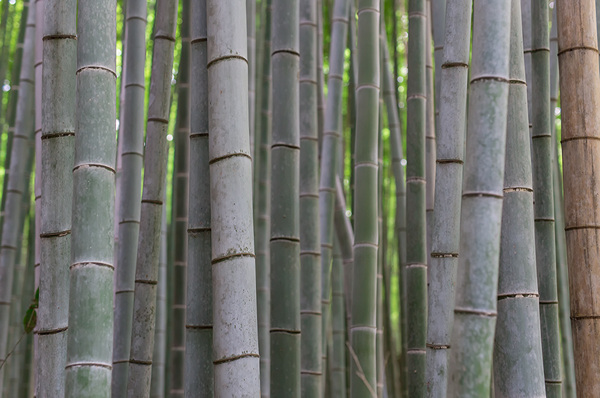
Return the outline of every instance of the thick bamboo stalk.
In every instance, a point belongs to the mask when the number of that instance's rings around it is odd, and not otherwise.
[[[406,224],[411,233],[407,235],[407,250],[404,280],[406,291],[407,328],[407,348],[406,359],[408,375],[408,396],[422,396],[425,392],[425,356],[427,313],[427,267],[428,257],[427,253],[426,224],[426,158],[427,92],[426,53],[429,49],[427,34],[426,2],[422,0],[410,0],[408,8],[409,21],[408,54],[407,115],[407,143]]]
[[[319,181],[317,95],[317,8],[316,0],[300,0],[299,32],[300,48],[299,102],[300,108],[300,199],[300,252],[301,282],[300,297],[301,331],[301,396],[320,396],[322,389],[322,347],[321,330],[322,326],[321,305],[321,272],[319,214]]]
[[[531,157],[528,143],[530,143],[527,113],[527,91],[524,65],[520,0],[511,0],[511,35],[507,129],[505,163],[504,188],[498,290],[498,316],[494,346],[493,371],[494,391],[495,397],[513,397],[517,396],[540,397],[545,396],[538,286],[536,271],[536,262],[532,172]]]
[[[213,326],[212,305],[211,227],[210,185],[209,160],[207,54],[207,40],[206,0],[194,0],[191,5],[191,59],[190,92],[191,106],[194,111],[190,113],[190,161],[188,247],[188,263],[186,307],[185,395],[189,397],[197,395],[208,397],[213,397],[213,367],[212,358]]]
[[[78,4],[77,55],[77,83],[75,137],[75,152],[73,174],[72,235],[67,353],[66,370],[66,397],[78,397],[88,395],[92,392],[100,396],[110,396],[113,340],[113,234],[116,148],[115,135],[116,61],[116,2],[80,0]]]
[[[256,300],[256,291],[252,211],[252,179],[247,100],[246,19],[245,0],[207,0],[208,66],[209,150],[211,202],[213,304],[214,333],[213,338],[214,387],[216,396],[241,396],[256,397],[260,395]]]
[[[595,197],[597,191],[595,170],[600,161],[598,150],[598,127],[600,123],[600,115],[597,111],[600,100],[600,76],[589,71],[598,70],[598,51],[594,2],[590,0],[561,1],[557,3],[558,41],[562,119],[562,139],[565,205],[565,225],[570,285],[571,317],[575,359],[576,388],[579,396],[593,396],[600,387],[600,347],[593,342],[598,340],[597,331],[600,327],[597,277],[600,273],[600,261],[597,229],[600,224],[598,204]]]
[[[181,41],[179,68],[177,75],[177,109],[175,124],[174,179],[173,203],[174,245],[172,302],[170,308],[172,314],[171,331],[169,384],[169,393],[171,397],[182,397],[184,393],[184,368],[186,310],[186,278],[188,259],[188,241],[187,237],[189,197],[189,163],[190,149],[189,145],[190,123],[190,91],[189,87],[190,77],[190,0],[181,0],[181,12],[182,20],[180,33]]]
[[[143,0],[128,0],[126,7],[126,28],[123,62],[127,70],[121,83],[124,88],[123,106],[120,115],[120,123],[123,127],[119,133],[120,160],[120,174],[116,180],[119,196],[117,220],[118,226],[117,264],[115,280],[114,339],[113,345],[112,396],[126,396],[128,373],[128,359],[130,354],[135,280],[135,266],[140,226],[142,168],[144,152],[144,123],[146,32],[147,1]]]
[[[170,103],[171,76],[173,64],[178,1],[159,0],[157,4],[153,51],[152,69],[145,149],[143,190],[141,204],[140,227],[136,264],[135,283],[135,291],[127,392],[128,397],[148,396],[150,392],[156,309],[156,302],[160,247],[160,237],[163,201],[165,197],[168,147],[167,137]],[[180,386],[171,384],[171,390]]]
[[[73,174],[75,131],[75,102],[76,82],[75,78],[77,50],[76,31],[76,9],[74,1],[48,0],[44,19],[44,60],[42,102],[42,154],[41,183],[45,198],[42,202],[41,235],[40,299],[37,326],[38,344],[36,352],[36,397],[64,396],[64,369],[66,361],[69,291],[69,265],[71,253],[71,201],[73,194]],[[58,102],[52,98],[62,98]]]
[[[350,328],[351,340],[351,394],[353,398],[375,396],[377,387],[376,355],[377,271],[378,227],[377,159],[378,155],[378,112],[380,84],[379,0],[361,0],[358,4],[358,78],[356,90],[357,120],[356,118],[355,175],[354,205],[355,227],[353,281],[361,281],[352,285],[352,316]]]
[[[20,75],[20,86],[14,135],[13,139],[10,169],[7,184],[5,214],[2,225],[2,240],[0,250],[0,363],[5,363],[8,350],[7,344],[10,320],[9,320],[14,273],[18,242],[21,238],[19,234],[24,221],[22,205],[22,199],[24,191],[29,185],[30,173],[26,173],[28,154],[33,148],[31,142],[33,138],[34,122],[32,117],[34,96],[34,71],[35,7],[29,7],[23,53],[23,60]],[[3,391],[4,368],[0,372],[0,391]]]
[[[437,142],[436,198],[432,242],[431,263],[429,267],[428,321],[427,334],[427,384],[429,397],[446,397],[448,372],[447,368],[453,320],[454,290],[459,251],[460,213],[466,120],[468,68],[469,64],[472,2],[468,0],[448,0],[446,8],[444,54],[441,70],[440,101],[438,105],[440,110],[439,127]]]
[[[490,390],[493,341],[496,321],[497,289],[503,191],[507,113],[510,32],[510,4],[507,0],[475,2],[474,9],[472,68],[469,99],[468,128],[460,226],[460,252],[455,301],[454,318],[449,365],[448,396],[489,396]],[[492,54],[488,50],[492,46],[496,49]]]
[[[427,0],[426,3],[426,39],[425,43],[426,63],[426,120],[425,131],[426,139],[425,143],[426,159],[426,216],[427,238],[427,263],[430,262],[432,230],[433,229],[435,182],[436,160],[436,139],[435,106],[434,88],[435,82],[433,76],[434,66],[432,60],[432,53],[431,49],[432,41],[432,23],[431,0]]]

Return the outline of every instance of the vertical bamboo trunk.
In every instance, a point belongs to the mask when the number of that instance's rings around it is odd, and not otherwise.
[[[248,99],[249,115],[250,137],[250,145],[251,153],[254,153],[255,137],[254,122],[256,98],[256,93],[255,89],[256,81],[256,57],[257,53],[256,48],[256,41],[255,37],[256,33],[256,0],[246,0],[246,14],[248,61]]]
[[[77,58],[77,83],[75,135],[75,151],[73,175],[72,234],[67,354],[66,367],[66,397],[77,397],[89,395],[110,396],[113,340],[113,228],[115,181],[115,110],[116,82],[115,63],[116,41],[116,4],[110,1],[82,0],[78,3]]]
[[[356,89],[357,121],[356,119],[355,174],[354,209],[355,225],[353,281],[361,281],[352,285],[352,317],[350,326],[352,354],[351,369],[351,394],[353,398],[376,396],[376,351],[377,267],[378,231],[377,219],[378,215],[377,171],[378,143],[378,105],[380,80],[379,37],[379,0],[361,0],[358,4],[358,79]]]
[[[334,218],[335,232],[340,245],[340,249],[343,260],[344,273],[344,304],[346,316],[346,326],[348,341],[350,337],[348,327],[351,321],[351,303],[352,283],[353,263],[354,261],[353,254],[354,233],[349,218],[346,214],[346,202],[344,196],[344,190],[340,180],[336,178],[335,207]]]
[[[595,170],[600,160],[598,153],[597,127],[600,123],[600,115],[597,110],[600,99],[600,75],[588,71],[598,70],[598,60],[596,26],[594,2],[590,0],[566,1],[562,0],[557,3],[558,41],[562,118],[562,140],[565,202],[565,226],[569,269],[572,327],[575,359],[576,389],[579,396],[593,396],[600,387],[600,348],[594,343],[598,338],[599,319],[597,277],[600,273],[600,257],[598,252],[597,229],[599,224],[596,179]]]
[[[427,334],[427,376],[428,396],[441,398],[447,396],[448,360],[454,314],[453,309],[454,303],[456,272],[458,264],[462,182],[467,103],[467,85],[470,49],[471,17],[472,2],[468,0],[448,0],[446,8],[444,55],[441,71],[440,100],[438,105],[440,112],[437,142],[436,198],[432,242],[431,263],[429,267],[428,321]]]
[[[258,325],[260,359],[261,397],[270,397],[270,270],[270,257],[269,252],[270,238],[270,190],[271,158],[270,154],[271,132],[271,101],[272,97],[271,86],[271,0],[266,0],[264,5],[265,9],[263,25],[261,93],[259,128],[255,133],[257,141],[255,145],[256,161],[255,165],[256,207],[256,222],[255,233]]]
[[[212,247],[213,315],[214,323],[213,358],[216,396],[257,397],[260,393],[259,374],[254,247],[252,213],[251,156],[249,146],[247,95],[247,79],[245,5],[245,0],[209,0],[207,4],[208,36],[208,98]]]
[[[280,0],[273,0],[272,38],[273,110],[272,140],[271,151],[272,160],[271,203],[271,241],[270,245],[271,265],[271,298],[277,298],[271,301],[270,354],[271,361],[270,390],[274,397],[284,396],[293,397],[300,397],[301,362],[300,353],[300,271],[299,176],[300,149],[298,101],[299,45],[299,28],[298,1]]]
[[[498,272],[503,191],[507,113],[510,31],[510,1],[480,2],[474,3],[473,54],[469,101],[468,128],[460,226],[460,244],[459,271],[457,276],[454,321],[449,362],[449,396],[489,396],[490,390],[493,340],[496,320]],[[493,46],[495,50],[493,54],[486,51]]]
[[[532,30],[531,9],[533,0],[521,0],[522,25],[523,37],[524,60],[527,86],[527,103],[528,111],[529,129],[531,135],[532,123],[532,72]]]
[[[514,397],[518,396],[539,397],[545,396],[538,284],[536,273],[536,262],[532,176],[527,111],[527,91],[524,65],[520,0],[511,0],[511,44],[510,49],[509,84],[503,206],[498,287],[498,317],[494,342],[493,377],[495,397]]]
[[[319,181],[317,99],[317,7],[316,0],[300,0],[299,32],[300,46],[300,77],[299,94],[300,116],[300,198],[300,260],[301,274],[300,295],[301,331],[301,396],[320,396],[322,389],[322,350],[321,281],[320,237],[319,222]]]
[[[407,179],[406,216],[407,228],[412,232],[407,235],[407,252],[404,281],[407,291],[406,296],[407,326],[407,350],[408,392],[409,396],[423,396],[425,391],[425,357],[427,310],[427,268],[426,209],[426,127],[427,123],[426,52],[430,50],[427,32],[426,4],[425,0],[409,0],[408,13],[409,20],[408,45],[407,122]]]
[[[135,265],[140,224],[142,166],[144,153],[144,116],[145,82],[146,26],[147,2],[143,0],[128,0],[126,7],[126,30],[123,62],[127,70],[121,83],[124,88],[123,106],[119,121],[123,126],[119,133],[120,160],[120,174],[117,180],[119,198],[117,219],[118,225],[118,240],[116,265],[114,327],[112,386],[111,396],[125,396],[127,387],[128,373],[128,361],[131,345],[132,320],[134,301],[135,273]]]
[[[550,79],[548,15],[548,3],[543,0],[535,0],[531,2],[532,68],[531,80],[532,100],[532,117],[529,121],[532,125],[532,152],[536,247],[536,255],[538,279],[544,365],[544,371],[546,383],[546,393],[548,397],[562,397],[562,374],[560,354],[559,310],[557,288],[555,234],[554,223],[554,198],[552,176],[552,145],[553,139],[550,123],[552,119],[550,104]]]
[[[141,204],[140,227],[136,264],[135,283],[135,291],[127,392],[128,397],[148,396],[150,392],[156,308],[156,301],[160,247],[160,236],[163,201],[165,197],[168,147],[167,137],[170,102],[171,76],[173,65],[174,49],[178,2],[170,0],[158,0],[156,9],[152,69],[145,149],[143,190]],[[171,390],[180,386],[172,382]]]
[[[331,397],[347,397],[346,380],[346,347],[345,343],[346,339],[344,298],[344,272],[343,257],[340,248],[339,240],[336,238],[333,249],[332,274],[332,343],[332,364],[330,376],[331,388]]]
[[[189,158],[190,150],[189,145],[190,123],[190,91],[189,87],[190,75],[190,0],[181,0],[181,10],[182,20],[180,33],[181,41],[181,49],[177,79],[177,109],[175,126],[174,183],[173,200],[174,248],[173,273],[173,285],[171,309],[173,320],[171,324],[170,367],[170,382],[169,393],[171,397],[180,397],[184,395],[184,371],[186,308],[186,279],[188,256],[187,238],[189,197]]]
[[[317,111],[319,146],[319,163],[321,159],[322,148],[325,126],[325,117],[326,101],[324,91],[325,80],[323,67],[324,49],[323,26],[323,0],[317,0],[317,29],[318,33],[317,40]],[[333,33],[331,33],[329,37],[333,38]],[[336,21],[332,19],[331,23],[333,24]],[[332,26],[330,32],[334,31]],[[335,9],[335,1],[333,6]],[[323,349],[323,353],[327,350]]]
[[[190,96],[191,102],[190,159],[188,249],[188,262],[186,308],[185,396],[197,396],[213,397],[213,374],[212,351],[213,333],[212,300],[211,239],[210,190],[209,159],[207,61],[207,40],[206,0],[194,0],[191,5],[191,55]]]
[[[322,370],[326,373],[326,338],[330,315],[329,301],[331,280],[330,275],[334,237],[333,228],[336,171],[340,152],[339,147],[342,135],[342,99],[344,64],[344,55],[347,41],[348,31],[349,0],[335,0],[333,6],[329,60],[329,70],[327,86],[328,92],[326,101],[323,130],[321,141],[321,164],[319,188],[320,225],[321,241],[321,268],[322,276],[321,280],[322,334],[323,359]],[[321,97],[320,89],[316,96]]]
[[[436,156],[436,139],[435,108],[433,68],[431,45],[432,43],[432,23],[431,0],[427,0],[426,3],[426,39],[425,43],[426,61],[426,124],[425,129],[426,139],[425,143],[426,159],[426,216],[427,238],[427,263],[430,263],[431,246],[431,242],[433,223],[435,182]]]
[[[558,142],[556,131],[555,111],[558,99],[558,45],[556,15],[558,14],[555,9],[552,16],[552,28],[550,34],[550,90],[551,128],[553,139],[553,182],[555,218],[557,270],[560,327],[561,331],[563,382],[563,396],[571,398],[576,397],[572,332],[571,327],[567,262],[565,227],[565,221],[562,175],[559,163]]]
[[[30,216],[27,249],[27,257],[25,265],[25,275],[23,283],[23,287],[20,299],[19,326],[22,327],[22,316],[27,310],[31,304],[35,295],[35,268],[36,255],[35,253],[37,246],[34,241],[40,236],[36,233],[37,227],[33,225],[36,221]],[[29,391],[33,385],[35,380],[33,363],[34,334],[28,333],[20,345],[21,352],[21,357],[20,368],[18,369],[17,390],[11,395],[21,398],[26,398],[35,395]]]
[[[440,129],[439,121],[440,113],[440,100],[442,73],[442,65],[444,54],[445,35],[446,14],[447,0],[433,0],[431,10],[431,15],[432,31],[434,46],[435,86],[435,127],[436,137],[439,133]]]
[[[64,396],[64,372],[66,360],[69,288],[69,265],[71,253],[71,201],[73,194],[73,179],[75,115],[75,78],[77,50],[76,31],[76,10],[75,1],[48,0],[44,17],[44,61],[42,97],[42,162],[41,175],[42,191],[47,194],[42,202],[41,235],[40,299],[37,326],[38,344],[36,354],[36,397]],[[52,99],[61,97],[61,102]]]
[[[377,148],[378,146],[377,167],[377,196],[378,200],[377,207],[378,238],[376,287],[376,323],[377,327],[376,334],[376,390],[378,398],[383,398],[384,390],[384,370],[385,372],[384,357],[383,322],[384,315],[383,310],[383,286],[384,246],[383,221],[384,211],[383,204],[385,196],[384,195],[383,143],[383,128],[384,124],[383,117],[383,100],[382,91],[380,88],[378,110],[379,116],[378,137]],[[383,75],[382,63],[380,61],[380,76]],[[383,13],[383,5],[380,1],[380,12]],[[380,18],[380,26],[379,31],[381,35],[381,27],[383,18]],[[380,54],[384,51],[380,46]],[[378,43],[381,45],[381,36]]]
[[[31,6],[28,13],[23,54],[23,59],[20,77],[20,85],[15,128],[11,152],[10,174],[8,176],[6,196],[5,215],[2,225],[2,240],[0,250],[0,363],[4,364],[6,360],[8,351],[7,347],[13,279],[18,243],[20,239],[19,232],[24,221],[22,205],[23,192],[29,185],[30,173],[26,172],[28,154],[30,150],[34,127],[32,118],[34,94],[34,62],[35,8]],[[0,391],[3,391],[4,367],[0,372]]]

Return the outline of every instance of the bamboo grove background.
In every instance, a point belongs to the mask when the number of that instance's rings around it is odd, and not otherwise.
[[[600,5],[590,0],[148,0],[0,0],[0,109],[2,190],[0,220],[0,396],[5,397],[211,397],[527,397],[594,396],[600,389],[599,303],[598,187],[600,81],[598,47]]]

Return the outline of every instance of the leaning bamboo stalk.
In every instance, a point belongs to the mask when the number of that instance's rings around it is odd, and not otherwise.
[[[40,299],[37,326],[38,344],[36,354],[36,397],[64,396],[64,370],[66,358],[69,288],[69,265],[71,252],[71,199],[73,195],[73,174],[75,130],[75,77],[77,52],[76,29],[76,9],[74,1],[48,0],[44,19],[44,61],[42,97],[42,161],[41,176],[42,190],[46,195],[42,202],[41,235]],[[51,98],[63,98],[60,102]]]
[[[460,252],[456,291],[449,371],[448,396],[488,396],[490,391],[493,340],[496,321],[498,269],[503,190],[507,115],[510,30],[510,2],[506,1],[474,2],[473,50],[468,119],[468,128],[460,226]],[[493,54],[487,51],[493,46],[495,50]],[[472,360],[477,355],[478,361]]]
[[[66,397],[76,397],[86,395],[91,391],[99,395],[106,396],[110,395],[113,339],[113,231],[115,180],[115,162],[116,150],[115,133],[116,61],[116,2],[80,0],[78,5],[77,54],[77,83],[74,162],[73,177],[72,233],[67,354],[66,371]]]
[[[511,0],[511,35],[508,106],[502,222],[498,290],[498,316],[494,341],[493,376],[495,395],[502,397],[511,397],[520,396],[539,397],[544,396],[544,372],[540,323],[540,311],[536,262],[532,171],[527,111],[527,91],[524,65],[520,0]]]
[[[34,63],[35,7],[29,7],[24,45],[22,66],[20,74],[20,86],[14,135],[13,139],[10,170],[7,183],[5,214],[2,225],[2,239],[0,249],[0,363],[5,364],[8,349],[7,344],[8,340],[9,320],[13,281],[17,247],[20,240],[19,232],[24,221],[22,205],[22,199],[24,191],[29,184],[30,173],[26,173],[27,155],[33,146],[29,144],[33,137],[33,119],[31,115],[33,111],[34,89]],[[4,368],[0,372],[0,391],[3,391]]]
[[[213,316],[214,321],[213,358],[216,396],[260,396],[260,386],[257,326],[255,269],[252,212],[252,178],[247,105],[246,17],[244,0],[207,0],[208,64],[209,157],[210,171],[212,246]]]
[[[119,197],[117,206],[118,239],[115,278],[115,297],[112,387],[111,395],[116,396],[125,396],[127,387],[128,373],[128,360],[131,346],[132,319],[134,302],[135,268],[140,222],[142,170],[144,151],[144,123],[146,32],[147,3],[145,0],[128,0],[126,4],[126,30],[123,61],[127,70],[121,83],[124,91],[123,105],[119,123],[123,126],[119,133],[120,165],[120,174],[116,180]]]
[[[571,317],[575,359],[576,389],[579,396],[593,396],[600,387],[600,348],[596,343],[600,326],[600,310],[597,305],[599,288],[596,277],[600,274],[600,261],[597,231],[600,224],[599,207],[596,198],[596,169],[600,166],[598,125],[600,125],[600,115],[597,110],[600,99],[600,74],[588,72],[598,70],[599,66],[594,4],[592,0],[563,1],[557,3],[558,48],[562,118],[562,137],[565,207],[565,225],[570,285]]]
[[[191,5],[191,59],[190,92],[191,106],[194,111],[190,115],[190,164],[189,197],[188,254],[186,310],[185,392],[187,397],[197,394],[208,397],[213,397],[213,375],[212,352],[213,331],[212,302],[211,238],[210,191],[209,159],[208,114],[207,43],[206,0],[194,0]]]
[[[355,180],[354,203],[355,228],[353,281],[361,281],[352,285],[352,317],[350,326],[352,357],[350,390],[353,398],[373,396],[376,392],[376,338],[377,288],[378,212],[377,173],[378,141],[378,104],[380,87],[379,0],[361,0],[358,4],[358,77],[356,88],[356,102],[357,106],[355,160]]]
[[[301,392],[303,396],[320,396],[322,389],[322,347],[321,330],[322,326],[321,301],[321,269],[319,215],[319,182],[317,96],[317,7],[316,0],[300,0],[299,32],[300,48],[300,75],[299,94],[300,122],[299,126],[300,140],[300,180],[299,184],[300,194],[299,200],[300,212],[300,263],[301,273],[300,277],[301,323]]]
[[[135,280],[135,292],[127,390],[128,397],[148,396],[150,392],[155,323],[157,286],[160,249],[160,236],[163,200],[165,196],[168,146],[167,136],[170,104],[171,75],[173,66],[174,49],[178,1],[159,0],[157,4],[153,52],[152,72],[150,84],[150,98],[147,123],[147,136],[145,146],[143,188],[141,204],[140,229],[137,254]]]

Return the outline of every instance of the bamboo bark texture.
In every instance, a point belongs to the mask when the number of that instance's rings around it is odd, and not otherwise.
[[[355,227],[353,281],[361,281],[352,285],[352,315],[350,328],[351,344],[351,378],[350,382],[351,398],[370,397],[376,395],[376,341],[377,287],[378,219],[378,138],[380,75],[379,39],[380,27],[380,5],[378,0],[361,0],[358,4],[358,77],[356,89],[356,106],[358,111],[356,120],[355,173],[354,209]]]
[[[562,137],[565,207],[565,225],[570,286],[571,318],[575,360],[576,388],[579,396],[594,396],[600,387],[600,348],[596,343],[600,326],[600,244],[597,232],[600,225],[600,204],[597,197],[598,181],[595,171],[600,165],[600,115],[597,111],[600,104],[600,74],[589,72],[599,70],[594,0],[580,0],[566,1],[562,0],[557,2],[558,46],[562,115]]]
[[[113,235],[116,144],[115,140],[116,74],[116,3],[111,1],[83,0],[78,3],[77,56],[77,81],[75,139],[75,158],[73,172],[72,237],[69,306],[69,324],[66,371],[66,397],[97,396],[110,396],[113,340]]]
[[[189,196],[188,255],[186,310],[185,395],[190,397],[196,394],[202,397],[213,397],[213,379],[212,347],[213,339],[212,289],[211,240],[211,208],[209,158],[208,94],[207,55],[207,33],[206,0],[193,0],[191,6],[191,59],[190,92],[191,106],[194,111],[190,113],[190,163]]]
[[[468,118],[468,128],[461,213],[459,266],[457,278],[453,328],[451,344],[452,350],[449,360],[449,396],[488,396],[490,392],[493,341],[496,321],[498,270],[504,180],[505,144],[507,117],[510,29],[510,1],[475,1],[474,8],[473,49]],[[493,47],[494,52],[487,51]]]
[[[69,291],[69,265],[71,253],[71,206],[73,191],[73,175],[75,131],[75,108],[77,47],[76,34],[76,1],[47,0],[43,34],[44,60],[42,98],[42,163],[41,176],[42,190],[46,195],[42,202],[42,213],[40,230],[41,256],[40,279],[40,297],[37,326],[38,343],[36,355],[36,396],[43,397],[64,396],[64,370],[66,361]],[[51,98],[61,98],[57,102]]]
[[[252,177],[248,122],[247,89],[246,21],[245,0],[207,0],[208,68],[209,151],[211,204],[213,307],[214,330],[213,339],[214,387],[216,396],[256,397],[260,395],[256,300],[256,289],[252,211]]]

